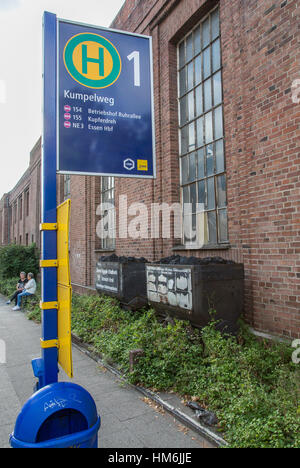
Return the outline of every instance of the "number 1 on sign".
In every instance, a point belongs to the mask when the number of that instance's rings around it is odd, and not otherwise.
[[[141,86],[140,73],[140,54],[138,51],[134,51],[127,57],[129,61],[134,60],[134,86],[139,87]]]

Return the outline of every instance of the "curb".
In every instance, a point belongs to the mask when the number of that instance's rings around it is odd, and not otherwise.
[[[143,395],[160,405],[161,407],[186,426],[193,430],[203,437],[204,437],[219,448],[228,446],[227,442],[220,436],[219,436],[205,426],[199,423],[189,416],[184,413],[179,409],[171,405],[155,393],[143,387],[133,385],[128,383],[123,375],[117,370],[105,362],[95,353],[90,349],[88,345],[82,342],[77,336],[72,333],[72,341],[74,346],[89,357],[116,376],[127,383],[131,387]]]

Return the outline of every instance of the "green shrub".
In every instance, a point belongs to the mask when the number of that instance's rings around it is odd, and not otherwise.
[[[0,279],[0,293],[8,297],[12,296],[13,294],[16,290],[16,286],[19,280],[19,277],[15,277],[15,278],[4,279]]]
[[[27,313],[28,311],[27,317],[28,319],[33,321],[37,323],[41,323],[41,310],[38,302],[30,302],[26,307]]]
[[[8,279],[16,277],[18,278],[21,271],[27,272],[32,272],[36,276],[39,271],[39,252],[34,243],[28,247],[12,244],[14,245],[4,246],[0,248],[0,278],[4,279]]]

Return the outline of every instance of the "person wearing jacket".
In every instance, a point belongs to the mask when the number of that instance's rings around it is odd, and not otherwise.
[[[25,286],[24,289],[24,291],[19,294],[17,298],[17,306],[12,309],[15,311],[20,310],[21,308],[22,298],[27,296],[31,296],[35,294],[36,292],[36,281],[35,281],[33,273],[28,273],[27,277],[28,281]]]

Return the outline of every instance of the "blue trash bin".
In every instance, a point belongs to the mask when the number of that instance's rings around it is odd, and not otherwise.
[[[47,386],[38,391],[26,402],[17,419],[14,431],[10,438],[10,443],[13,448],[98,448],[98,434],[101,424],[101,420],[97,413],[97,409],[94,401],[90,394],[83,388],[73,383],[56,383]]]

